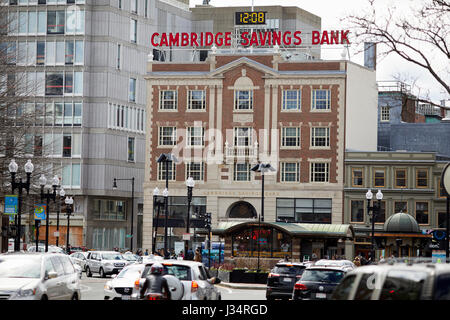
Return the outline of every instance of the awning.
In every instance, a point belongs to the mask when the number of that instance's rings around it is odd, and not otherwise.
[[[261,222],[261,227],[273,227],[292,236],[334,237],[339,238],[354,238],[353,226],[346,224],[331,224],[297,223],[273,222]],[[228,221],[226,222],[220,222],[218,226],[212,230],[212,234],[223,236],[227,234],[233,233],[237,230],[252,226],[258,226],[258,221],[242,222]]]

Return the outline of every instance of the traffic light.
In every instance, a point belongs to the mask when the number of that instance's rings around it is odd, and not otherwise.
[[[205,215],[205,228],[206,228],[210,229],[211,227],[211,213],[208,213],[208,211]]]

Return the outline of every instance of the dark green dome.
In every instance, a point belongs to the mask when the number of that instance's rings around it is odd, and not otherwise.
[[[409,214],[400,212],[393,215],[387,219],[384,225],[384,230],[387,232],[396,232],[413,233],[417,233],[421,232],[419,226],[417,222],[413,216]]]

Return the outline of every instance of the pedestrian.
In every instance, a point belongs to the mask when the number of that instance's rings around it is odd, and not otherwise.
[[[202,256],[200,250],[201,249],[197,247],[196,252],[195,250],[195,255],[194,260],[197,262],[202,262]]]
[[[149,254],[149,252],[147,248],[145,251],[145,256],[148,256]]]
[[[359,256],[356,256],[353,261],[353,262],[357,267],[361,266],[361,264]]]

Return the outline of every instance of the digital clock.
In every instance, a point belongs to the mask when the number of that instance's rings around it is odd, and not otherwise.
[[[259,11],[261,12],[236,12],[235,15],[235,25],[256,25],[265,24],[266,22],[266,12]]]

